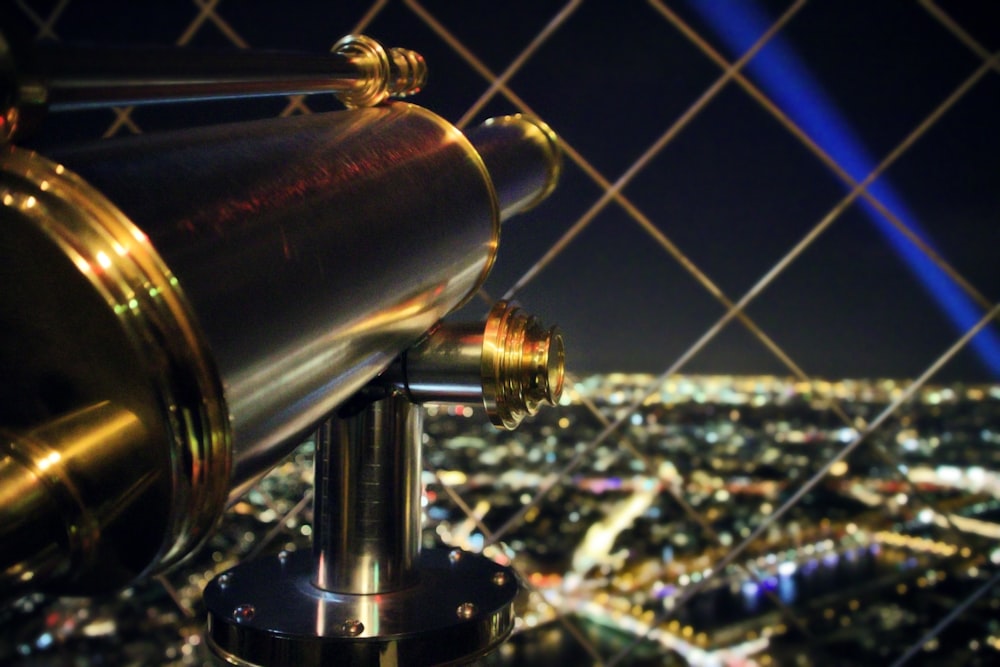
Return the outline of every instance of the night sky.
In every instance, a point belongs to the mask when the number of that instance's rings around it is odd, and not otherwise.
[[[850,189],[732,80],[622,190],[631,204],[735,302],[843,198]],[[917,2],[814,0],[807,3],[747,66],[746,77],[790,114],[794,98],[838,121],[828,152],[852,146],[862,165],[874,166],[984,62]],[[718,78],[722,70],[649,3],[585,0],[511,79],[508,86],[611,183],[617,180]],[[854,203],[748,307],[747,315],[809,374],[826,378],[917,376],[963,333],[938,303],[862,205]],[[617,204],[612,202],[545,268],[515,296],[525,307],[564,330],[571,371],[664,371],[725,313],[723,306]],[[986,73],[935,125],[893,164],[875,184],[894,192],[900,216],[919,225],[924,239],[991,303],[1000,296],[1000,70]],[[217,14],[252,48],[324,51],[365,17],[369,2],[274,3],[220,2]],[[565,2],[428,2],[420,5],[495,74],[501,73],[564,6]],[[485,288],[494,299],[502,295],[601,198],[602,188],[567,158],[562,183],[549,201],[505,226],[497,265]],[[429,61],[431,80],[415,101],[456,122],[489,86],[406,2],[391,1],[364,31],[384,43],[416,49]],[[62,41],[172,44],[198,14],[193,4],[72,1],[52,26]],[[679,370],[684,373],[789,373],[787,368],[735,320]],[[142,130],[278,115],[287,103],[281,100],[139,108],[131,116]],[[1000,50],[1000,10],[994,1],[941,2],[937,5],[988,52]],[[115,116],[102,110],[51,117],[32,145],[39,148],[102,135]],[[715,21],[688,1],[670,0],[667,7],[731,63],[743,53],[732,37]],[[969,348],[945,368],[938,379],[982,380],[999,377],[984,356]],[[233,45],[218,25],[208,22],[194,34],[190,47],[228,48]],[[744,2],[768,25],[791,6],[788,1]],[[22,10],[5,17],[7,33],[34,34],[37,29]],[[488,103],[476,119],[520,110],[502,93]],[[778,84],[768,78],[779,66],[799,76]],[[44,18],[57,3],[25,1]],[[316,111],[336,108],[335,102],[314,98],[307,104]],[[734,28],[756,34],[753,22],[742,16]],[[462,315],[479,315],[487,306],[477,299]]]

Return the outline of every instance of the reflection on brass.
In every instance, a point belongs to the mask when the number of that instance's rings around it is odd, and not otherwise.
[[[421,54],[413,50],[397,47],[389,48],[390,67],[389,96],[395,98],[404,98],[418,93],[426,84],[428,73],[426,62]]]
[[[469,132],[469,138],[482,157],[490,174],[497,184],[497,192],[501,208],[501,219],[505,220],[514,215],[531,209],[550,195],[558,183],[562,167],[562,153],[558,137],[546,123],[532,116],[516,114],[491,118]]]
[[[518,115],[489,121],[466,136],[447,121],[417,106],[386,100],[419,91],[427,74],[419,53],[383,47],[365,36],[349,36],[321,59],[296,61],[299,71],[275,78],[283,57],[249,53],[203,63],[187,51],[171,51],[167,62],[121,59],[106,50],[85,63],[81,80],[16,73],[0,42],[0,99],[6,137],[31,95],[31,108],[78,108],[118,102],[268,94],[294,86],[334,91],[351,110],[109,140],[52,151],[57,162],[11,146],[0,149],[0,286],[0,329],[0,591],[90,594],[112,590],[170,567],[202,543],[226,507],[318,427],[313,552],[286,553],[237,566],[205,588],[209,646],[232,664],[456,664],[490,652],[514,630],[515,572],[479,554],[421,547],[421,411],[410,398],[481,397],[494,424],[509,428],[560,396],[563,380],[563,338],[514,306],[499,302],[484,325],[436,325],[480,289],[496,258],[501,221],[536,204],[552,190],[561,170],[558,142],[547,125]],[[375,379],[402,355],[403,391]],[[68,64],[66,51],[48,64]]]
[[[21,93],[18,89],[14,60],[8,42],[0,32],[0,144],[10,141],[21,128],[23,122],[21,105],[19,98]]]
[[[5,464],[42,479],[56,508],[70,512],[59,521],[76,528],[76,536],[88,544],[63,554],[75,561],[64,590],[82,592],[119,586],[144,573],[152,563],[172,564],[205,539],[224,507],[228,485],[230,454],[228,422],[217,375],[183,292],[144,235],[99,193],[63,167],[28,151],[6,146],[0,155],[0,282],[18,288],[0,290],[0,367],[5,368],[0,390],[0,425],[14,434],[6,437]],[[73,443],[65,433],[102,432],[92,416],[113,414],[137,422],[116,446],[87,438]],[[95,530],[86,530],[70,515],[91,516],[66,498],[76,493],[99,514]],[[52,455],[70,460],[48,470],[57,477],[40,475],[41,461],[52,461]],[[0,545],[4,568],[10,566],[7,540]],[[86,416],[87,429],[65,429]],[[42,502],[33,506],[45,514],[54,504]],[[91,405],[115,406],[91,412]],[[57,432],[59,445],[47,444]],[[79,553],[91,554],[77,563]]]
[[[408,49],[394,48],[387,50],[377,41],[363,35],[349,35],[338,41],[331,49],[333,53],[344,55],[362,74],[349,89],[337,92],[336,96],[347,108],[368,107],[381,104],[391,97],[403,97],[417,93],[425,85],[427,74],[426,63],[420,54]]]
[[[543,402],[554,406],[562,394],[564,375],[564,350],[562,336],[555,327],[546,330],[535,316],[529,316],[518,308],[501,301],[496,304],[488,316],[484,336],[482,366],[484,403],[492,423],[510,429],[516,428],[524,417],[535,414]]]
[[[555,327],[547,329],[533,316],[528,315],[518,308],[501,301],[494,306],[485,323],[445,323],[436,328],[420,343],[407,351],[400,361],[386,373],[385,380],[406,391],[409,398],[417,403],[434,402],[470,403],[482,399],[492,424],[513,430],[525,417],[535,414],[543,403],[555,406],[561,395],[564,375],[564,349],[562,336]]]
[[[137,500],[149,499],[150,490],[158,483],[159,471],[142,450],[155,443],[136,414],[104,401],[78,410],[21,433],[0,431],[0,569],[0,579],[13,587],[36,582],[43,585],[51,578],[83,572],[121,577],[107,570],[107,561],[121,558],[116,552],[130,549],[129,540],[141,545],[141,529],[128,536],[116,525]],[[81,582],[81,590],[88,590],[87,582]]]
[[[301,443],[324,417],[368,382],[456,306],[473,296],[494,262],[501,226],[493,183],[473,145],[448,122],[420,106],[395,102],[378,107],[210,127],[105,141],[53,152],[55,156],[107,196],[146,234],[193,306],[223,384],[232,438],[231,500]]]
[[[65,559],[47,570],[74,591],[115,587],[176,562],[202,541],[226,506],[289,452],[330,413],[380,373],[446,315],[473,296],[493,265],[499,240],[501,192],[509,205],[548,187],[550,151],[540,150],[532,125],[490,136],[481,153],[452,125],[419,106],[396,102],[377,107],[109,140],[52,152],[61,164],[9,145],[0,152],[0,283],[19,287],[0,291],[0,423],[10,442],[89,406],[106,403],[135,416],[144,434],[125,457],[135,468],[121,477],[136,486],[115,502],[121,510],[92,538],[102,544],[90,551],[57,545]],[[494,332],[501,346],[521,345],[521,352],[492,355],[502,377],[515,372],[517,381],[487,380],[494,418],[511,425],[551,395],[555,370],[539,381],[531,359],[555,349],[553,339],[535,340],[515,316]],[[30,462],[38,457],[9,450],[3,467],[20,488],[39,478]],[[28,515],[77,511],[48,491],[20,507]],[[104,553],[119,550],[93,567],[66,564],[67,553]],[[25,576],[24,558],[7,555],[0,578]],[[521,159],[528,177],[505,164]],[[485,158],[498,166],[496,175],[488,174]],[[138,539],[120,540],[131,529]],[[470,366],[479,373],[479,355]]]

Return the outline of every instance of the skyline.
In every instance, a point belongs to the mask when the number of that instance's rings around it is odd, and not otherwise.
[[[526,584],[516,603],[518,633],[481,664],[510,667],[565,663],[558,658],[568,650],[576,664],[609,664],[671,664],[714,667],[735,663],[765,667],[805,656],[810,667],[833,665],[844,655],[854,664],[880,664],[920,649],[911,664],[990,664],[1000,644],[992,619],[1000,605],[997,577],[1000,506],[1000,434],[995,430],[1000,384],[987,393],[924,394],[817,483],[806,480],[858,435],[809,394],[791,390],[795,383],[733,378],[675,378],[672,391],[642,403],[622,434],[634,448],[609,440],[593,449],[584,468],[565,472],[582,444],[593,442],[601,426],[590,407],[612,419],[642,387],[625,376],[588,378],[557,408],[541,412],[512,433],[489,428],[481,407],[429,406],[425,429],[423,542],[482,553],[513,566]],[[314,446],[307,441],[234,506],[205,547],[178,568],[117,594],[93,599],[27,596],[3,611],[9,632],[0,637],[0,656],[17,666],[70,656],[113,661],[125,655],[148,664],[200,665],[209,653],[202,636],[202,587],[238,561],[311,548],[313,517],[310,498]],[[902,387],[861,382],[831,384],[830,390],[857,390],[839,397],[852,423],[869,418]],[[972,605],[925,649],[921,637],[954,609]],[[641,644],[624,663],[612,663],[642,638]],[[803,485],[812,487],[791,507],[786,507]],[[549,492],[541,492],[554,474],[562,481]],[[896,453],[892,460],[879,453],[883,447]]]

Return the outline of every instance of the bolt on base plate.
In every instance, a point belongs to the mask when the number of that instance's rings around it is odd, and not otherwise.
[[[315,566],[313,554],[305,550],[243,563],[215,578],[206,588],[203,596],[209,612],[207,639],[213,651],[230,664],[245,666],[357,665],[384,667],[462,663],[487,653],[506,639],[514,625],[513,602],[519,587],[514,571],[477,554],[457,550],[431,549],[422,551],[416,566],[418,581],[414,586],[390,593],[363,595],[325,592],[312,584]]]

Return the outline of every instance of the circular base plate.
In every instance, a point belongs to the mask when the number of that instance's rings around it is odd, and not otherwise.
[[[381,594],[360,595],[326,592],[312,585],[315,566],[311,552],[296,552],[244,563],[216,577],[205,589],[204,599],[209,612],[207,638],[215,653],[234,665],[354,665],[377,666],[449,664],[463,662],[489,652],[509,636],[514,624],[513,601],[519,587],[513,571],[479,555],[455,550],[435,549],[422,551],[417,563],[417,584],[405,589]]]

